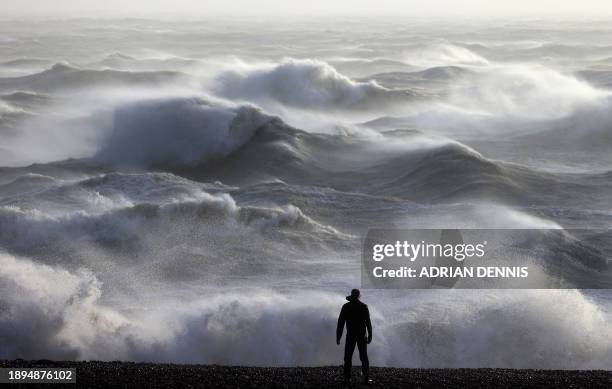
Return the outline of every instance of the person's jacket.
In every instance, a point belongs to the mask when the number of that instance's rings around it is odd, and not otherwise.
[[[342,336],[343,330],[346,322],[347,332],[347,337],[355,337],[357,338],[366,336],[366,331],[370,340],[372,336],[372,327],[368,307],[367,305],[357,299],[356,299],[343,305],[338,319],[337,330],[337,339],[339,340]]]

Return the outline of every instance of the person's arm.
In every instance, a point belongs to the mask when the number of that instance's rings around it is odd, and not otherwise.
[[[345,313],[345,309],[344,306],[341,310],[338,320],[337,326],[336,337],[337,344],[340,344],[340,340],[342,336],[343,330],[345,325],[346,317]]]
[[[367,306],[367,304],[365,309],[366,315],[366,326],[368,335],[367,340],[368,345],[372,340],[372,326],[370,318],[369,310]]]

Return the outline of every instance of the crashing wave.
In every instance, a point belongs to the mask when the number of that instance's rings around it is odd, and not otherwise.
[[[61,268],[42,265],[24,258],[17,258],[0,252],[0,306],[9,308],[0,310],[0,338],[17,340],[3,343],[0,349],[0,359],[26,358],[35,359],[42,357],[60,360],[80,358],[94,351],[84,351],[93,347],[98,357],[111,358],[115,351],[125,346],[121,344],[127,339],[118,340],[117,337],[129,322],[121,315],[113,310],[101,306],[98,301],[101,294],[101,283],[88,271],[71,272]]]
[[[449,98],[450,103],[460,108],[495,117],[509,117],[539,120],[565,118],[585,108],[604,107],[609,93],[595,88],[587,83],[554,70],[539,66],[515,66],[511,67],[498,67],[466,77],[451,90]]]
[[[325,348],[329,356],[334,346],[328,341],[326,347],[311,351],[302,344],[316,344],[334,325],[335,307],[331,295],[305,291],[312,299],[293,300],[272,291],[255,290],[247,295],[227,291],[198,301],[168,306],[158,302],[155,308],[143,314],[133,313],[129,317],[101,303],[103,284],[87,270],[70,271],[58,266],[42,265],[25,258],[17,258],[0,252],[0,306],[11,307],[0,311],[0,339],[15,339],[0,349],[0,359],[33,359],[80,360],[85,359],[108,360],[123,359],[132,360],[242,364],[251,365],[314,364],[324,361],[331,364],[331,359],[321,359]],[[235,337],[235,330],[251,328],[253,336]],[[262,355],[260,343],[263,336],[272,352]],[[303,330],[305,324],[314,332],[310,336],[304,337]],[[269,338],[265,336],[268,332],[277,334]]]
[[[241,146],[251,138],[258,128],[273,119],[255,107],[214,104],[199,98],[176,98],[139,102],[117,109],[114,115],[114,131],[94,159],[114,165],[133,165],[146,167],[160,165],[172,166],[183,165],[197,165],[213,159],[222,158]]]
[[[0,358],[125,360],[238,365],[282,366],[291,365],[326,365],[335,363],[335,344],[326,337],[335,329],[338,305],[342,298],[335,293],[300,290],[282,294],[268,289],[233,289],[226,286],[223,292],[209,293],[204,297],[185,299],[186,291],[182,289],[180,305],[167,296],[148,302],[146,310],[133,309],[141,297],[133,294],[126,310],[103,304],[102,296],[113,291],[87,270],[70,270],[0,253],[0,306],[11,307],[0,311],[0,339],[14,339],[0,348]],[[404,367],[438,368],[463,367],[574,369],[605,369],[612,362],[609,351],[611,344],[609,314],[576,290],[491,292],[483,299],[482,293],[441,294],[434,291],[417,293],[412,300],[411,309],[400,309],[403,300],[387,296],[385,306],[371,308],[372,319],[377,325],[371,351],[382,365]]]
[[[185,196],[182,200],[168,198],[163,202],[140,203],[135,205],[125,199],[119,201],[105,198],[109,205],[105,208],[98,204],[96,213],[90,213],[83,210],[59,215],[35,209],[24,209],[15,205],[0,206],[0,240],[4,246],[17,250],[26,250],[30,247],[62,245],[62,242],[87,241],[120,245],[124,242],[137,241],[149,231],[156,234],[167,225],[191,225],[190,229],[205,229],[217,225],[221,230],[230,229],[232,223],[266,233],[290,234],[297,233],[296,238],[310,238],[329,240],[349,238],[332,227],[320,223],[307,216],[298,208],[292,205],[270,207],[254,206],[239,206],[230,195],[223,193],[212,194],[202,191],[190,198]],[[229,222],[230,226],[222,227]]]
[[[317,109],[336,109],[365,108],[385,105],[415,97],[417,93],[407,90],[394,90],[383,87],[373,81],[365,82],[355,81],[340,73],[332,66],[324,62],[312,60],[287,59],[278,64],[242,72],[234,71],[224,73],[218,78],[217,92],[228,98],[237,99],[245,99],[263,102],[272,101],[294,107]]]

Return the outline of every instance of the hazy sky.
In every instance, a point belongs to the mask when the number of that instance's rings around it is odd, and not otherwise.
[[[612,0],[241,0],[0,0],[0,16],[51,16],[55,17],[86,16],[119,16],[174,15],[203,16],[214,14],[276,14],[280,13],[297,14],[345,14],[349,13],[372,14],[401,14],[418,16],[435,14],[502,15],[528,15],[532,16],[565,15],[612,15]]]

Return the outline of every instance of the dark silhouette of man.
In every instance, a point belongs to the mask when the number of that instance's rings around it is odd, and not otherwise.
[[[349,302],[343,305],[338,320],[336,336],[337,343],[339,346],[345,324],[347,328],[344,357],[344,377],[346,384],[350,383],[350,376],[352,365],[352,357],[354,352],[355,346],[357,346],[362,366],[363,379],[366,384],[370,384],[369,375],[369,361],[367,353],[367,344],[371,343],[372,337],[372,329],[368,306],[359,300],[360,292],[358,289],[352,289],[350,296],[345,297]]]

